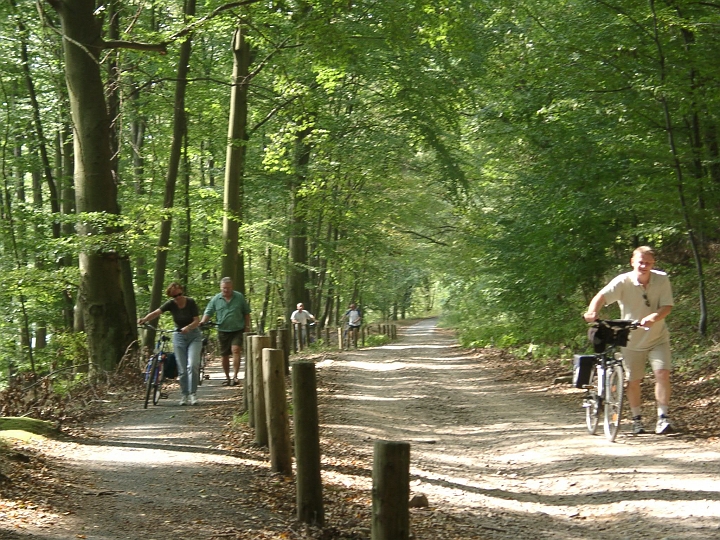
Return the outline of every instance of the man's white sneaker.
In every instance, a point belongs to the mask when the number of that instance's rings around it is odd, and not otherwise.
[[[673,430],[669,417],[665,415],[658,416],[656,427],[656,434],[668,434],[673,432]]]
[[[189,397],[189,402],[191,406],[197,405],[197,398],[195,393],[191,393]]]
[[[183,394],[179,402],[180,407],[181,406],[183,406],[187,405],[188,401],[188,396],[184,394]]]

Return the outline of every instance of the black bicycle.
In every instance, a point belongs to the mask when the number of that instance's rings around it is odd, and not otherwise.
[[[203,381],[210,378],[210,375],[206,373],[206,365],[212,358],[214,347],[211,346],[210,339],[210,330],[217,326],[215,322],[209,321],[200,325],[201,330],[203,335],[202,340],[201,356],[199,370],[198,385],[202,385]]]
[[[167,360],[166,344],[172,339],[168,336],[176,330],[161,330],[146,324],[140,328],[156,330],[158,337],[157,342],[153,353],[148,360],[145,370],[145,381],[146,391],[144,404],[144,408],[147,409],[152,394],[152,403],[156,406],[162,395],[162,387],[165,377],[165,363]]]
[[[622,418],[625,376],[622,358],[617,351],[618,347],[627,345],[630,332],[639,326],[637,321],[615,319],[613,320],[598,320],[591,324],[591,334],[595,355],[576,355],[574,361],[574,386],[588,390],[583,397],[583,407],[585,408],[587,429],[590,434],[596,434],[602,410],[605,436],[610,442],[614,441],[619,431]]]

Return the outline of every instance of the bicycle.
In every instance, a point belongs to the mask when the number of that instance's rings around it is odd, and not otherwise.
[[[206,373],[206,365],[212,357],[210,342],[210,329],[214,328],[218,325],[211,321],[209,321],[199,326],[203,334],[200,365],[199,368],[198,385],[201,385],[205,379],[210,379],[210,375]]]
[[[168,336],[176,331],[174,330],[161,330],[146,324],[140,328],[154,330],[159,334],[154,352],[149,358],[144,372],[146,389],[144,408],[147,409],[151,394],[153,404],[156,405],[162,396],[162,387],[165,377],[165,362],[167,358],[167,354],[165,350],[167,342],[172,338]]]
[[[603,410],[603,430],[608,441],[613,442],[618,434],[622,418],[625,373],[622,357],[616,354],[617,348],[627,345],[630,331],[639,327],[638,322],[624,319],[602,320],[598,319],[592,326],[595,330],[592,339],[596,355],[575,355],[573,379],[575,387],[588,390],[583,397],[588,432],[592,435],[596,434],[600,418],[600,411]]]

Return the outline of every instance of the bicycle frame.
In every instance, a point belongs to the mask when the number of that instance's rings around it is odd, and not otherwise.
[[[159,333],[155,349],[153,353],[148,360],[145,370],[145,380],[146,390],[144,406],[147,410],[151,394],[152,394],[153,405],[157,405],[162,395],[161,389],[164,379],[165,345],[171,338],[167,335],[175,332],[168,330],[159,330],[147,324],[143,328],[150,328]]]
[[[619,431],[622,418],[622,414],[624,391],[624,369],[622,358],[616,358],[616,350],[627,343],[629,331],[638,328],[637,321],[620,320],[602,321],[598,320],[596,324],[596,328],[603,324],[606,331],[601,342],[593,342],[602,348],[595,355],[595,364],[588,384],[584,386],[587,390],[587,394],[583,397],[583,405],[586,410],[586,418],[587,428],[590,434],[595,434],[599,423],[600,410],[603,410],[604,422],[604,433],[610,442],[614,441]]]

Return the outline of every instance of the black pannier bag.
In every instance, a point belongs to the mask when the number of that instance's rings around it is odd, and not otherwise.
[[[165,359],[163,371],[165,379],[175,379],[178,375],[178,371],[176,359],[174,353],[169,353],[164,353]]]
[[[592,343],[594,351],[598,353],[604,352],[608,346],[618,346],[623,347],[627,345],[629,338],[631,321],[619,319],[615,320],[599,321],[588,332],[588,340]]]
[[[575,388],[582,388],[589,384],[590,378],[596,362],[596,357],[593,355],[581,355],[575,354],[573,360],[573,378],[572,383]]]

